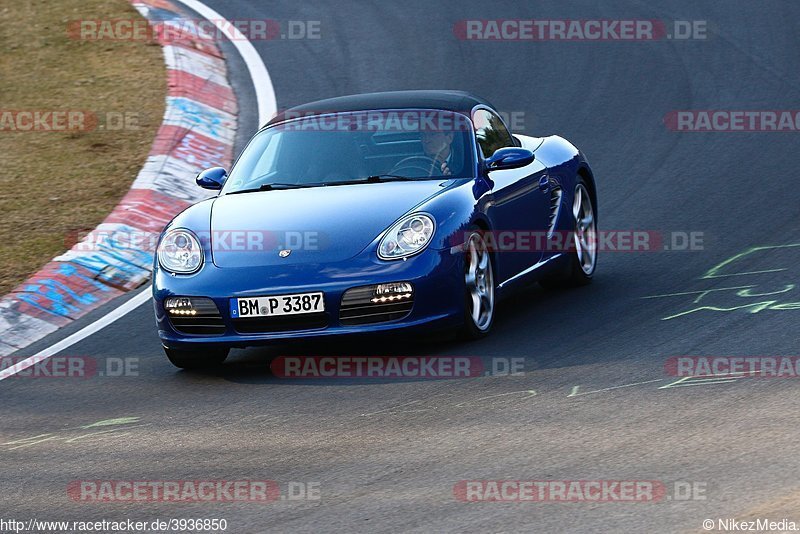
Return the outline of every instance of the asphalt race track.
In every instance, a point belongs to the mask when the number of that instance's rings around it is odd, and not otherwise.
[[[665,117],[677,110],[796,110],[800,84],[800,4],[792,2],[570,2],[314,2],[215,0],[207,3],[228,19],[320,20],[321,39],[254,41],[270,72],[280,108],[335,95],[393,89],[455,88],[473,91],[524,122],[523,134],[561,134],[586,152],[598,180],[600,230],[646,231],[665,240],[655,251],[601,251],[595,283],[585,288],[548,292],[534,286],[501,304],[493,336],[475,343],[395,337],[235,350],[219,373],[177,372],[162,354],[149,303],[61,354],[94,357],[105,371],[124,358],[137,358],[138,375],[51,379],[10,378],[1,382],[0,511],[15,518],[89,519],[225,518],[231,532],[358,531],[699,532],[704,519],[740,517],[793,498],[794,520],[800,522],[798,431],[800,416],[797,378],[678,379],[664,370],[672,356],[797,356],[800,313],[800,207],[797,180],[798,132],[688,132],[671,130]],[[285,354],[463,356],[525,359],[524,374],[447,380],[296,380],[273,377],[268,360]],[[221,480],[263,479],[319,485],[321,499],[186,504],[73,502],[66,489],[75,480]],[[452,28],[461,19],[645,19],[707,21],[706,40],[507,42],[457,39]],[[663,482],[669,496],[657,502],[461,502],[453,493],[460,480],[653,480]],[[245,72],[232,75],[242,111],[243,142],[256,127],[254,97]],[[117,306],[117,302],[24,351],[32,355]],[[693,231],[703,239],[690,250],[665,250]],[[675,495],[676,483],[703,489],[686,501]]]

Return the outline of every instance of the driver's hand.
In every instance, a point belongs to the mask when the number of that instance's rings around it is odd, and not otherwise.
[[[453,175],[452,174],[452,172],[446,162],[441,163],[441,169],[442,175],[447,176]]]

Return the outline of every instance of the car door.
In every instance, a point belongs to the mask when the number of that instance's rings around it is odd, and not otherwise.
[[[505,282],[542,260],[549,210],[549,185],[546,167],[536,159],[531,164],[518,169],[496,170],[488,173],[491,189],[492,199],[487,208],[487,215],[493,227],[492,244],[497,251],[496,258],[499,282]],[[487,159],[499,148],[517,146],[500,116],[487,108],[477,108],[471,113],[480,158]]]

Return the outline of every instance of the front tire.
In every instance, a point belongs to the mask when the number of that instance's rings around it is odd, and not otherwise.
[[[189,351],[172,349],[164,347],[164,350],[169,361],[175,366],[182,369],[192,370],[197,369],[209,369],[221,365],[228,356],[229,349],[201,349]]]
[[[488,335],[494,322],[495,302],[495,290],[492,261],[488,247],[479,229],[474,228],[465,242],[465,304],[464,323],[461,333],[461,337],[467,339],[478,339]]]

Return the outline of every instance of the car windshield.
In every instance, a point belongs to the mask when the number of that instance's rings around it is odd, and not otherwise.
[[[233,168],[223,190],[225,194],[262,190],[404,180],[419,180],[468,177],[473,174],[475,153],[471,137],[472,128],[469,119],[462,114],[436,110],[383,110],[340,113],[295,118],[260,131],[249,143]]]

